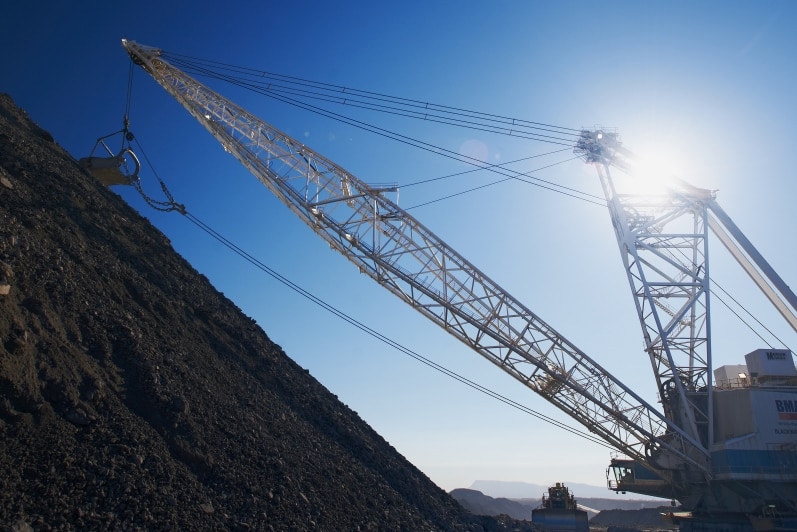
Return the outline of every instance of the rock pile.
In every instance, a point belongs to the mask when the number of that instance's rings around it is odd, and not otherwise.
[[[114,194],[89,177],[71,157],[5,95],[0,95],[0,524],[19,530],[83,529],[222,530],[521,530],[524,524],[471,516],[289,357],[259,328],[173,250],[167,238]]]

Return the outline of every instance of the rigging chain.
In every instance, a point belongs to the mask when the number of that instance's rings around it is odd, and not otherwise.
[[[136,138],[136,146],[158,181],[163,192],[167,199],[166,201],[162,201],[156,200],[150,197],[144,192],[139,178],[135,180],[132,184],[142,197],[147,204],[154,209],[163,212],[176,211],[184,215],[188,214],[184,204],[177,203],[168,189],[165,183],[160,177],[139,142]]]

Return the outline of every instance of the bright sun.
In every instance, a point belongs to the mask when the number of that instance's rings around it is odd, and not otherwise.
[[[643,146],[634,150],[633,169],[629,174],[623,177],[623,192],[634,194],[649,195],[662,194],[674,186],[678,178],[682,173],[682,167],[673,151],[662,146],[648,147]]]

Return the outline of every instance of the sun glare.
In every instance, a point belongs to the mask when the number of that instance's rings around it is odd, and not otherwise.
[[[672,155],[672,151],[660,146],[653,148],[644,148],[634,151],[634,162],[633,169],[623,180],[623,187],[625,191],[632,194],[653,195],[662,194],[672,187],[682,172],[682,168],[676,156]]]

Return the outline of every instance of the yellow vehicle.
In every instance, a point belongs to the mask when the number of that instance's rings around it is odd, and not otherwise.
[[[547,493],[543,494],[541,507],[532,510],[532,521],[534,525],[547,532],[588,532],[589,528],[587,512],[579,509],[574,496],[565,485],[557,482],[554,486],[549,487]]]

